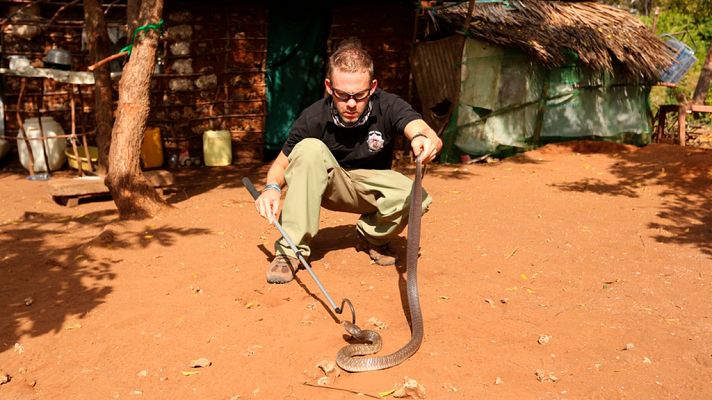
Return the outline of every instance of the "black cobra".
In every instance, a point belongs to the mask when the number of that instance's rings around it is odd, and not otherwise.
[[[384,369],[395,366],[403,362],[416,353],[422,343],[424,332],[422,313],[420,307],[417,283],[417,265],[419,250],[421,217],[422,213],[422,164],[418,157],[416,163],[416,174],[411,191],[410,202],[406,264],[407,268],[407,284],[406,289],[411,321],[411,339],[403,347],[391,354],[382,356],[358,357],[376,353],[382,348],[382,341],[380,335],[374,331],[361,329],[352,322],[343,321],[342,324],[349,334],[357,340],[364,343],[351,344],[341,348],[337,354],[336,362],[342,369],[353,372],[360,372]]]

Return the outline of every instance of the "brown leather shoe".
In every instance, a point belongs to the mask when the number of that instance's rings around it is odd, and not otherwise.
[[[359,240],[356,246],[356,250],[366,252],[376,265],[385,266],[395,265],[397,258],[393,252],[390,249],[388,244],[382,245],[375,245],[367,241],[363,236],[359,235]]]
[[[293,280],[294,274],[298,268],[299,264],[299,260],[294,257],[283,255],[277,255],[272,261],[269,266],[266,273],[267,282],[279,284],[287,283]]]

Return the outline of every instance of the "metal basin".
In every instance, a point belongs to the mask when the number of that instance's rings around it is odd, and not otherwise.
[[[71,53],[65,49],[57,48],[53,48],[48,51],[43,60],[46,63],[59,66],[70,67],[72,60]]]

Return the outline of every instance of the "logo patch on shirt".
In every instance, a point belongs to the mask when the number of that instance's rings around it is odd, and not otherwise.
[[[367,142],[369,151],[374,152],[378,152],[383,148],[384,144],[384,140],[383,135],[381,132],[375,130],[369,132]]]

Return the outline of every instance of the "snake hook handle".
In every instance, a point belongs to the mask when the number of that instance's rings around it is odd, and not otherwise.
[[[335,303],[312,269],[309,263],[303,256],[300,251],[292,241],[276,219],[271,223],[275,226],[294,252],[296,257],[305,268],[322,292],[333,309],[337,314],[341,314],[343,311],[344,304],[347,304],[351,310],[353,323],[355,324],[356,317],[354,308],[350,300],[344,298],[342,301],[341,307],[337,307]],[[260,195],[248,177],[243,177],[242,182],[245,187],[254,199],[255,201]]]

